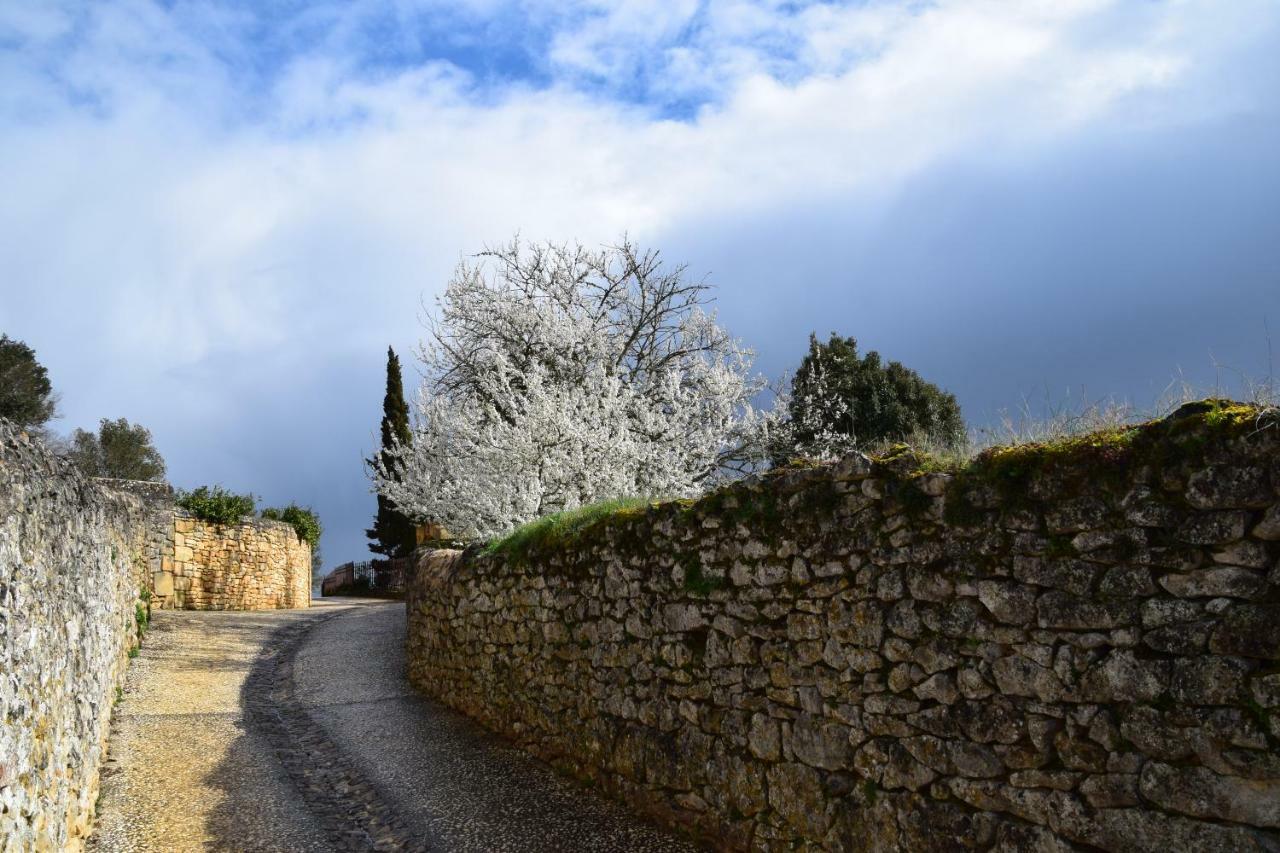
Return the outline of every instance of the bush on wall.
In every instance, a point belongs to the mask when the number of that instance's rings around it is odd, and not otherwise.
[[[307,507],[302,507],[292,503],[282,508],[266,508],[261,511],[261,518],[282,521],[292,525],[300,540],[307,542],[313,549],[317,546],[322,530],[318,517],[314,511]]]
[[[176,504],[201,520],[221,524],[232,524],[240,522],[245,516],[252,515],[255,508],[255,500],[251,494],[236,494],[216,485],[211,487],[202,486],[190,491],[179,490]]]

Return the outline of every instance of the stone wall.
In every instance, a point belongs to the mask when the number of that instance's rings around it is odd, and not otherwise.
[[[574,534],[517,549],[424,552],[409,591],[409,664],[412,683],[553,763],[666,823],[685,827],[722,848],[869,850],[1060,850],[1241,851],[1280,848],[1280,424],[1254,409],[1200,403],[1155,424],[1057,444],[992,452],[951,473],[908,452],[808,469],[785,470],[714,493],[695,503],[668,503],[614,516]]]
[[[156,573],[156,593],[169,606],[201,610],[297,608],[309,606],[311,597],[311,551],[309,545],[298,537],[291,525],[280,521],[249,519],[237,525],[214,525],[194,518],[179,509],[173,514],[174,540],[171,578],[163,569]]]
[[[205,524],[174,508],[171,491],[159,485],[87,480],[36,442],[0,420],[0,853],[34,850],[80,849],[88,833],[98,789],[98,772],[117,688],[122,682],[129,650],[138,644],[137,614],[151,605],[209,609],[246,609],[308,606],[310,598],[310,549],[285,522],[254,520],[227,526]]]
[[[151,570],[152,607],[162,609],[243,610],[309,607],[311,595],[311,552],[309,544],[299,539],[291,525],[280,521],[248,518],[236,525],[210,524],[175,506],[173,489],[168,484],[119,480],[100,479],[96,482],[141,498],[150,516],[150,533],[144,555]]]
[[[149,533],[148,514],[141,500],[85,480],[39,445],[0,421],[0,850],[9,851],[77,849],[88,833],[98,787],[98,767],[104,751],[112,705],[126,665],[128,650],[137,644],[135,606],[149,576],[144,555]]]

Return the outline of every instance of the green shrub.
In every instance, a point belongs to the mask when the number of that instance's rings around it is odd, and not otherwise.
[[[149,628],[149,608],[141,602],[135,604],[135,615],[137,637],[140,642]]]
[[[322,532],[322,527],[315,512],[307,507],[301,507],[292,503],[282,508],[266,508],[261,511],[261,518],[282,521],[292,525],[300,540],[305,541],[314,549],[317,545]]]
[[[235,524],[254,512],[255,502],[251,494],[235,494],[216,485],[212,487],[202,486],[190,491],[180,491],[177,500],[179,506],[201,520],[219,524]]]

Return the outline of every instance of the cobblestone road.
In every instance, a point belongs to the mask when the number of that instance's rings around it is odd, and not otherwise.
[[[93,848],[104,851],[232,850],[237,851],[419,850],[444,851],[672,851],[693,849],[563,778],[464,718],[415,694],[404,679],[404,608],[400,603],[328,600],[309,610],[262,613],[158,613],[142,655],[133,662],[124,699],[117,711]]]

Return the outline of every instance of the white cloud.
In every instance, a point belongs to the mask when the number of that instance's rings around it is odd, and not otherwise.
[[[7,327],[67,328],[101,355],[149,375],[170,364],[195,364],[225,346],[248,352],[287,349],[298,334],[365,347],[412,331],[416,296],[439,286],[459,255],[522,229],[528,236],[605,240],[628,228],[641,237],[689,227],[710,217],[847,194],[889,192],[898,180],[950,157],[977,150],[1013,152],[1101,127],[1121,127],[1134,116],[1175,123],[1222,108],[1194,85],[1198,75],[1218,73],[1241,42],[1274,37],[1277,12],[1272,4],[1189,2],[1133,6],[1118,2],[812,4],[795,13],[779,2],[520,6],[529,19],[553,27],[547,61],[559,80],[541,89],[518,83],[484,95],[466,72],[445,63],[370,72],[353,53],[369,3],[321,6],[280,25],[279,43],[313,45],[286,58],[278,74],[248,73],[250,13],[197,2],[168,7],[131,0],[76,9],[5,7],[0,32],[21,46],[2,55],[7,94],[0,97],[0,274],[0,321]],[[652,95],[703,93],[711,98],[688,122],[657,118],[651,108],[576,87],[578,74],[625,75],[644,68]],[[1236,90],[1227,107],[1241,110],[1272,95],[1261,79]],[[393,11],[400,22],[443,13],[431,4],[400,3]],[[482,3],[460,14],[473,22],[514,7]]]

